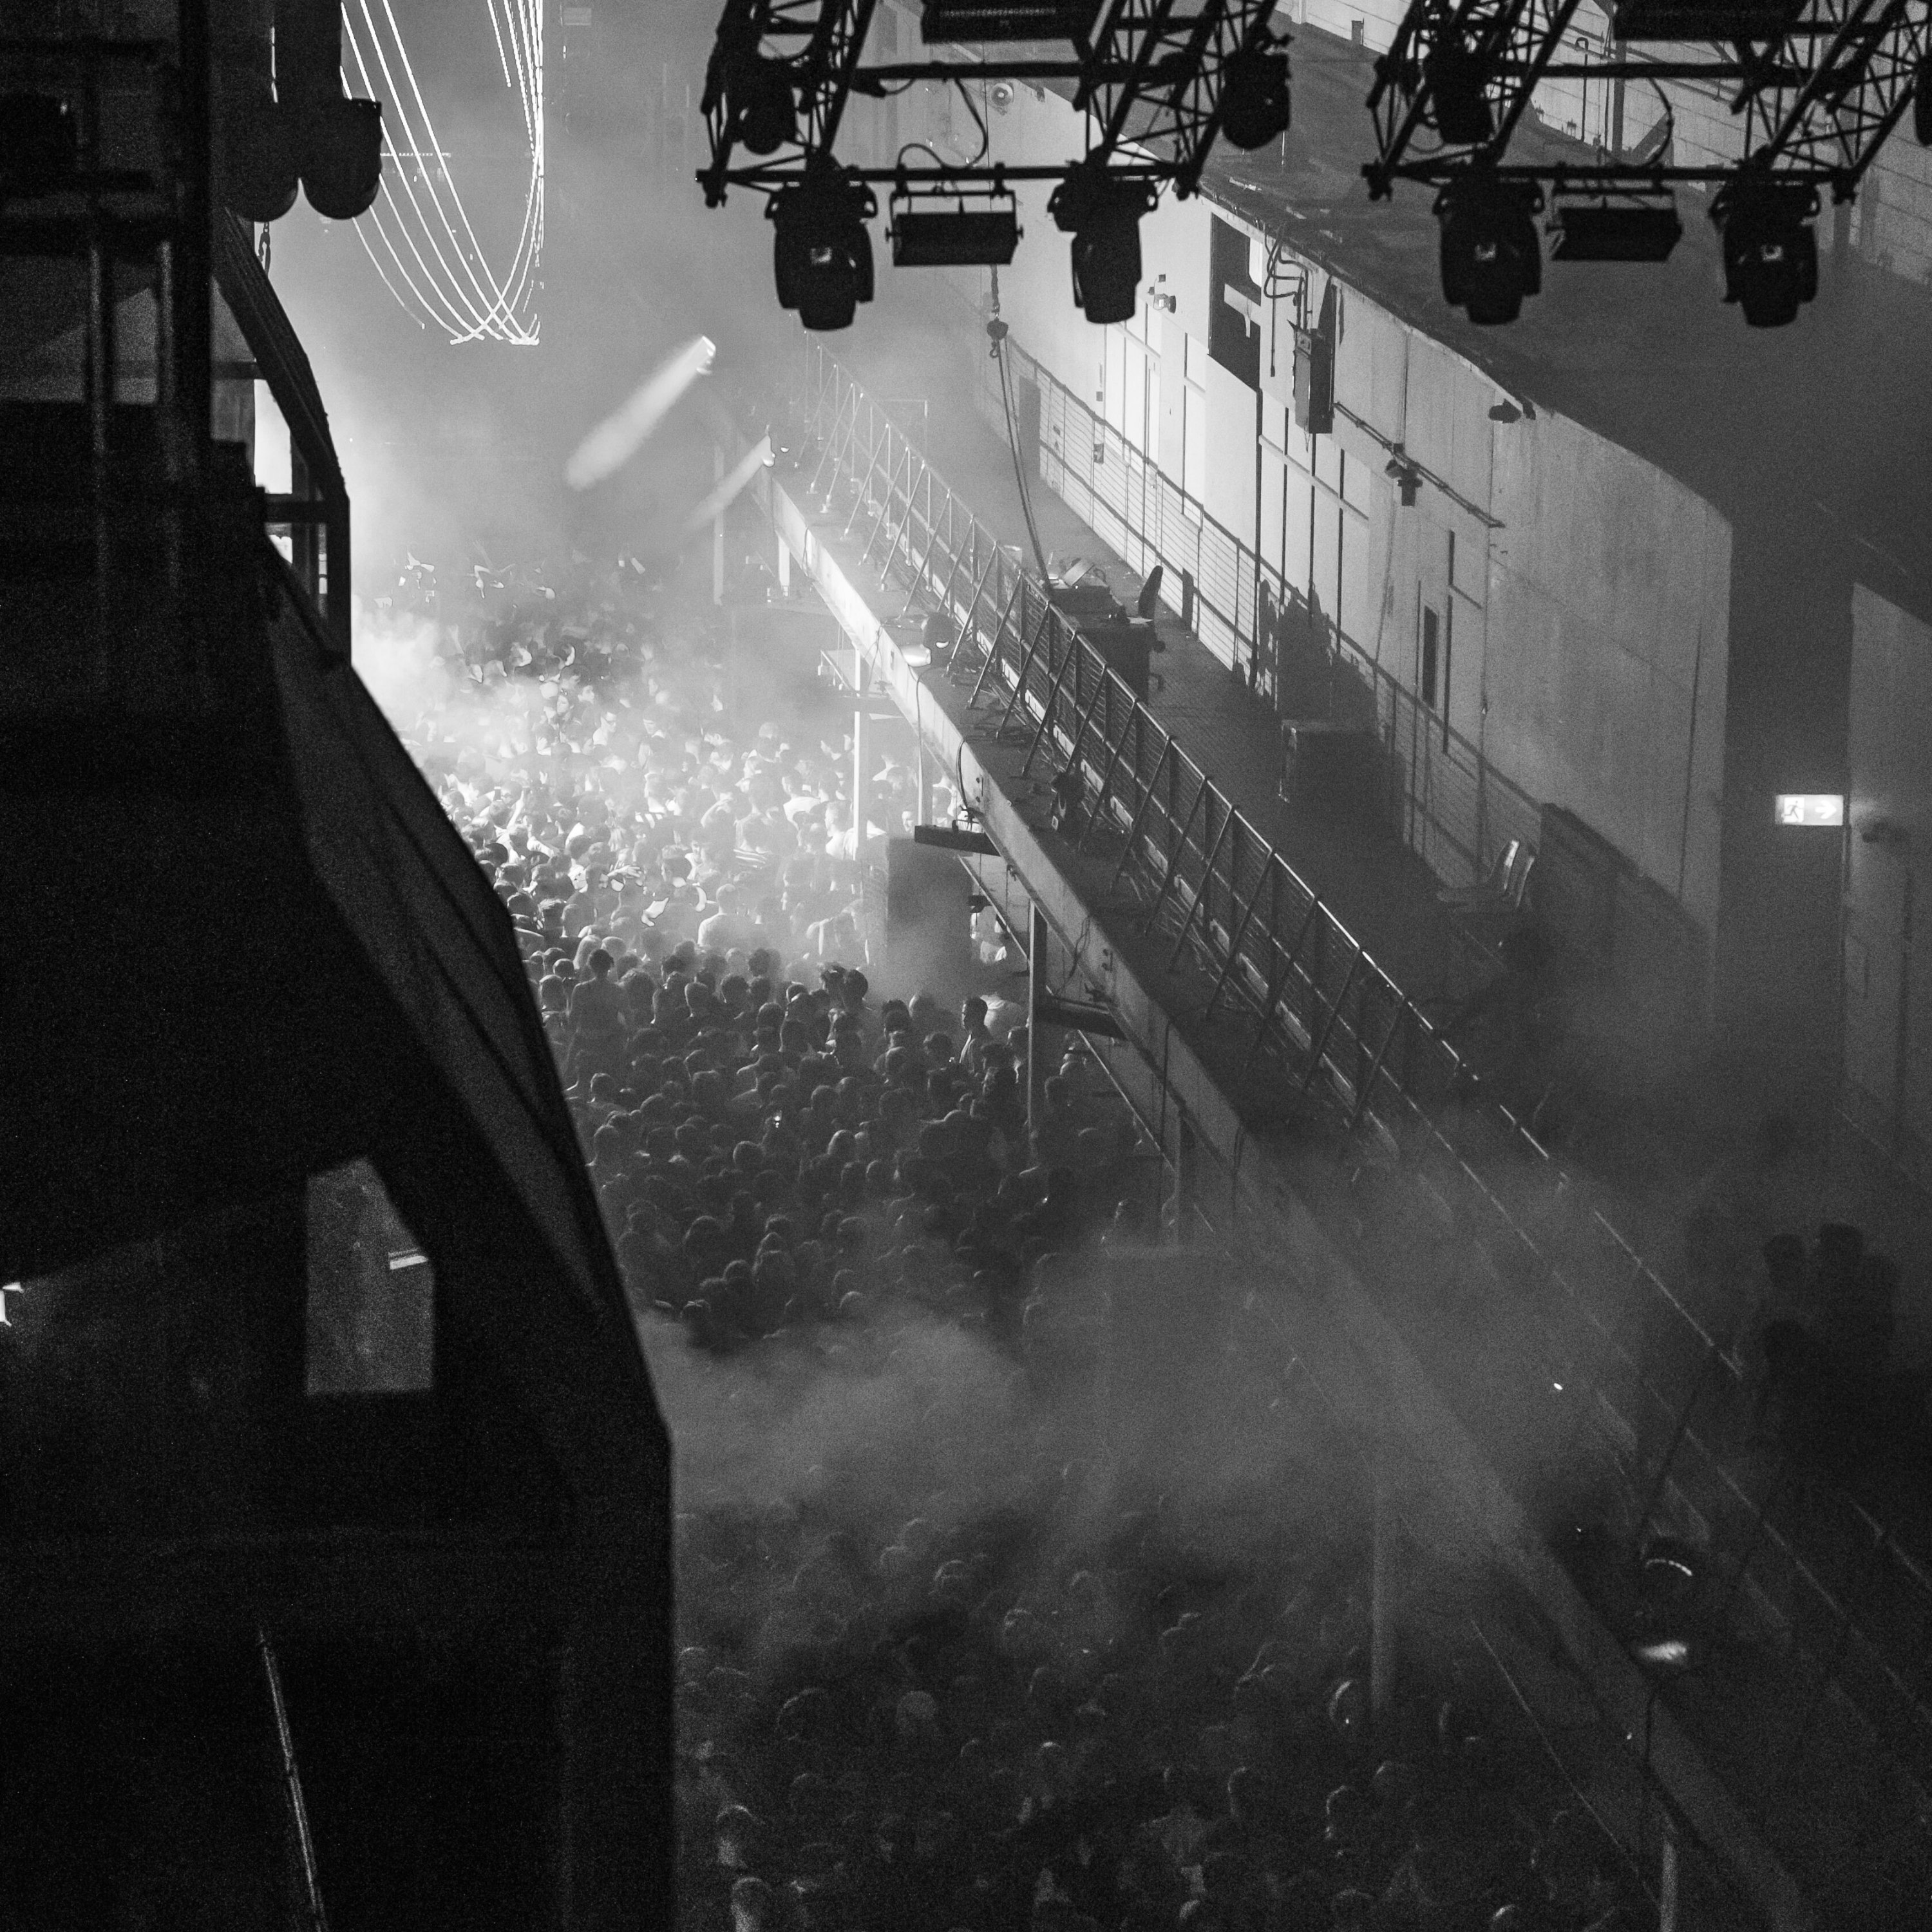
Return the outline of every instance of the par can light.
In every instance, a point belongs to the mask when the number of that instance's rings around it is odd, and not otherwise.
[[[1555,238],[1552,251],[1553,259],[1568,261],[1660,262],[1668,259],[1684,231],[1673,200],[1667,196],[1660,200],[1620,202],[1558,202],[1553,212]]]
[[[922,201],[909,195],[896,196],[891,205],[890,238],[895,266],[1005,266],[1012,261],[1021,234],[1016,203],[1011,196],[969,206],[963,199],[950,208],[930,197]]]

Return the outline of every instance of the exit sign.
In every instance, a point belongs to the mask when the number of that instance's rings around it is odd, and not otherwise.
[[[1841,827],[1845,823],[1845,799],[1843,794],[1778,794],[1775,800],[1775,823],[1780,826],[1827,827]]]

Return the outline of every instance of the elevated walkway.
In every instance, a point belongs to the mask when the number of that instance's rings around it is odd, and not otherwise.
[[[1172,611],[1162,608],[1155,619],[1161,649],[1146,707],[1240,805],[1244,815],[1400,984],[1424,998],[1438,989],[1446,969],[1448,938],[1432,875],[1419,857],[1361,817],[1287,803],[1280,795],[1282,751],[1280,718]],[[958,348],[950,339],[945,354],[922,356],[918,374],[926,411],[914,438],[998,541],[1034,568],[1009,444],[986,419],[983,395],[964,375]],[[938,319],[978,332],[978,318],[961,309],[949,319],[938,306],[948,298],[908,277],[886,277],[879,285],[880,328],[854,344],[854,374],[875,394],[904,380],[903,355],[884,345],[925,340]],[[1058,566],[1085,560],[1131,608],[1143,580],[1139,574],[1036,475],[1028,479],[1028,500],[1042,545]]]
[[[1261,830],[1265,806],[1208,778],[1183,734],[1186,710],[1142,704],[1018,572],[1003,531],[984,526],[850,380],[829,369],[814,412],[818,440],[797,473],[772,483],[773,518],[868,668],[979,806],[982,825],[1081,981],[1099,991],[1138,1054],[1145,1119],[1172,1122],[1208,1159],[1210,1218],[1252,1242],[1264,1274],[1286,1258],[1297,1304],[1344,1338],[1348,1368],[1427,1450],[1538,1601],[1705,1843],[1718,1846],[1768,1922],[1807,1923],[1805,1897],[1854,1892],[1881,1904],[1915,1856],[1928,1730],[1914,1679],[1928,1586],[1916,1564],[1876,1523],[1835,1496],[1793,1504],[1786,1471],[1752,1468],[1730,1454],[1745,1404],[1739,1369],[1506,1112],[1459,1101],[1460,1065],[1383,964]],[[1646,1678],[1632,1660],[1634,1558],[1659,1533],[1699,1550],[1700,1613],[1722,1637],[1700,1679]],[[913,603],[950,611],[963,636],[948,665],[916,672],[894,632]],[[1044,543],[1093,557],[1093,543],[1045,503]]]

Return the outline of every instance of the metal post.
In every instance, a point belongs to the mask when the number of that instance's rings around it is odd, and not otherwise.
[[[1028,944],[1028,1118],[1029,1130],[1037,1127],[1044,1114],[1044,1088],[1047,1076],[1046,1058],[1040,1042],[1039,1017],[1042,1001],[1050,991],[1048,976],[1048,928],[1044,916],[1037,905],[1030,904]]]
[[[1078,718],[1066,768],[1072,770],[1078,767],[1084,745],[1084,740],[1095,712],[1107,692],[1114,674],[1103,666],[1093,697]]]
[[[1011,722],[1015,708],[1023,706],[1028,678],[1042,644],[1049,639],[1055,616],[1049,603],[1043,607],[1042,620],[1031,644],[1019,664],[1012,690],[995,732],[996,737],[1005,730]],[[1050,645],[1048,662],[1052,662]]]
[[[852,827],[854,860],[862,867],[866,861],[871,781],[872,746],[868,714],[862,698],[854,712],[854,773]]]
[[[1171,974],[1177,968],[1192,928],[1196,914],[1206,902],[1212,880],[1214,866],[1230,827],[1238,823],[1238,814],[1224,802],[1224,815],[1221,829],[1208,852],[1202,883],[1190,903],[1168,963],[1168,970]]]
[[[1212,1016],[1220,994],[1239,962],[1241,946],[1262,897],[1258,892],[1250,896],[1239,923],[1231,938],[1228,956],[1207,1004],[1204,1016]],[[1269,867],[1270,897],[1270,930],[1279,901],[1280,868],[1277,866]]]
[[[1034,758],[1044,739],[1053,729],[1056,708],[1069,671],[1078,667],[1081,645],[1077,634],[1070,638],[1058,672],[1049,689],[1039,725],[1034,731],[1021,769],[1020,776],[1028,776]]]
[[[1171,847],[1168,859],[1156,898],[1142,921],[1142,930],[1150,931],[1160,914],[1186,849],[1186,839],[1196,814],[1212,790],[1209,782],[1204,776],[1186,818],[1181,823],[1179,832]]]
[[[90,484],[93,529],[96,620],[95,667],[97,675],[105,674],[110,633],[110,578],[112,568],[111,431],[116,387],[113,268],[104,226],[97,216],[90,224],[88,243],[86,334],[85,346],[85,368],[90,436]]]
[[[715,606],[724,602],[724,512],[722,506],[713,520],[712,544],[712,600]],[[714,444],[713,454],[714,485],[722,484],[725,472],[724,454],[722,445]]]
[[[1018,595],[1024,579],[1016,577],[994,627],[984,659],[968,700],[969,709],[977,704],[985,684],[999,657],[1000,641],[1011,615],[1013,602]],[[978,604],[979,594],[976,590],[973,611],[969,611],[969,624]]]
[[[1336,998],[1319,1033],[1312,1044],[1309,1060],[1298,1090],[1306,1094],[1321,1064],[1330,1035],[1342,1005],[1358,972],[1364,955],[1358,946]]]
[[[1168,734],[1154,776],[1144,781],[1141,798],[1130,821],[1122,856],[1108,890],[1110,898],[1118,886],[1136,849],[1147,810],[1151,805],[1160,774],[1176,754],[1172,736]],[[1144,709],[1136,711],[1137,722],[1146,717]]]
[[[1277,1001],[1285,994],[1286,986],[1299,959],[1303,945],[1322,910],[1322,903],[1318,896],[1312,899],[1292,950],[1277,970],[1271,970],[1264,994],[1254,1044],[1257,1051],[1265,1038]]]
[[[1397,1005],[1396,1011],[1367,1072],[1358,1088],[1355,1105],[1350,1118],[1349,1129],[1352,1132],[1359,1124],[1367,1107],[1369,1099],[1397,1031],[1409,1010],[1409,1002],[1406,995]]]
[[[208,0],[178,0],[180,86],[177,123],[184,166],[180,187],[178,260],[176,264],[174,334],[179,368],[181,412],[188,434],[184,454],[190,474],[198,477],[205,468],[212,434],[212,200],[211,188],[210,46]]]
[[[1198,1138],[1187,1117],[1181,1114],[1177,1120],[1175,1244],[1181,1247],[1192,1246],[1198,1200],[1199,1164]]]
[[[1398,1544],[1400,1524],[1394,1502],[1390,1448],[1379,1439],[1370,1448],[1373,1492],[1370,1659],[1370,1700],[1372,1723],[1378,1744],[1390,1742],[1398,1658]]]
[[[1108,736],[1109,754],[1099,778],[1094,812],[1083,822],[1075,847],[1076,852],[1084,850],[1088,830],[1099,820],[1101,811],[1106,807],[1111,784],[1125,746],[1126,734],[1124,729],[1117,735]],[[1102,690],[1110,690],[1119,680],[1111,673]],[[1129,692],[1130,704],[1138,703]]]

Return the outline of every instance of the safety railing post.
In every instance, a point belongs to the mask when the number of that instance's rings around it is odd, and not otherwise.
[[[1098,821],[1102,810],[1111,810],[1108,803],[1113,778],[1126,743],[1127,732],[1124,728],[1117,732],[1109,730],[1104,734],[1109,748],[1108,760],[1100,774],[1096,789],[1094,809],[1082,824],[1075,846],[1076,851],[1084,851],[1088,832]],[[1111,693],[1118,681],[1111,676],[1103,682],[1102,689]],[[1110,698],[1108,710],[1112,710]]]
[[[1084,741],[1094,714],[1108,693],[1114,674],[1102,664],[1093,696],[1079,716],[1064,769],[1079,773]],[[1084,778],[1082,790],[1084,799]]]
[[[1212,884],[1214,866],[1232,827],[1239,824],[1239,815],[1226,800],[1221,800],[1223,812],[1220,830],[1208,850],[1200,886],[1190,902],[1168,963],[1168,970],[1171,974],[1178,964],[1181,954],[1192,929],[1196,914],[1207,904]],[[1208,790],[1204,780],[1204,794]],[[1209,816],[1213,813],[1210,802]]]
[[[1249,896],[1238,923],[1231,934],[1226,956],[1205,1007],[1204,1017],[1212,1017],[1220,995],[1243,957],[1242,950],[1255,914],[1261,902],[1262,893],[1258,890]],[[1267,870],[1277,901],[1279,895],[1279,868],[1270,866]],[[1231,877],[1238,884],[1238,845],[1235,860],[1231,866]]]
[[[1253,1050],[1258,1051],[1274,1020],[1277,1004],[1286,996],[1286,987],[1300,960],[1302,948],[1310,931],[1321,929],[1317,922],[1323,913],[1322,902],[1317,895],[1311,897],[1309,908],[1298,931],[1294,944],[1284,958],[1280,956],[1277,940],[1277,962],[1271,966],[1261,1008],[1260,1019],[1254,1039]],[[1281,862],[1276,860],[1276,870],[1282,870]]]
[[[1365,956],[1358,945],[1352,958],[1342,986],[1328,1012],[1318,1035],[1312,1042],[1299,1090],[1305,1096],[1322,1063],[1330,1037]]]
[[[1055,616],[1051,604],[1043,603],[1040,620],[1031,642],[1018,664],[1012,688],[998,725],[995,728],[995,736],[1008,728],[1016,708],[1023,708],[1028,679],[1042,644],[1050,638]]]
[[[1168,860],[1155,899],[1141,920],[1141,930],[1150,932],[1160,914],[1186,850],[1186,840],[1198,811],[1210,795],[1210,784],[1203,776],[1186,819],[1180,826],[1178,836],[1170,838]]]
[[[1118,890],[1129,863],[1137,850],[1146,815],[1154,800],[1162,773],[1176,754],[1172,734],[1166,734],[1166,741],[1154,773],[1142,776],[1144,764],[1144,725],[1147,714],[1143,708],[1136,708],[1137,727],[1142,730],[1142,741],[1138,748],[1136,777],[1142,787],[1140,799],[1130,820],[1122,855],[1109,885],[1108,896]]]
[[[1357,1129],[1369,1108],[1370,1099],[1398,1030],[1412,1009],[1408,999],[1405,995],[1398,1002],[1395,1013],[1358,1088],[1348,1127],[1351,1134]]]
[[[1052,731],[1059,698],[1070,672],[1076,670],[1083,645],[1076,633],[1070,633],[1059,670],[1048,691],[1040,723],[1034,732],[1021,768],[1021,777],[1028,776],[1034,758],[1044,739]]]
[[[1016,578],[993,626],[983,662],[968,700],[968,709],[977,705],[987,680],[996,668],[1015,599],[1018,596],[1023,579]],[[998,560],[997,551],[989,570],[996,566]],[[977,608],[976,593],[974,609]]]

